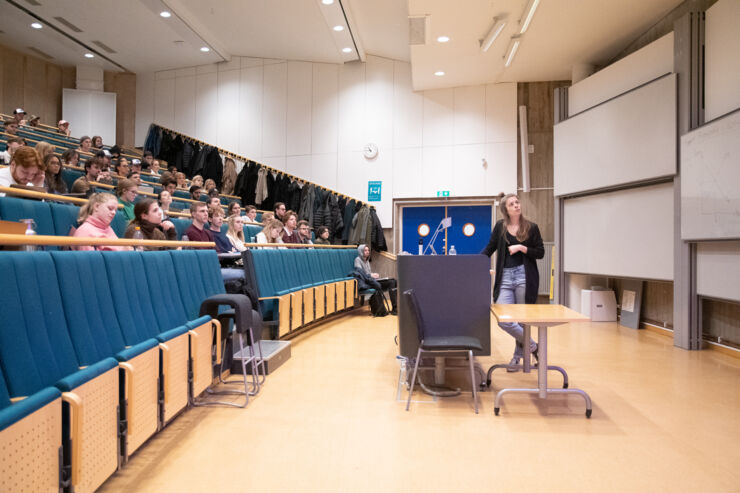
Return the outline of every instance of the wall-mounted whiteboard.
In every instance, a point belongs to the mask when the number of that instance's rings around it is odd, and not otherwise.
[[[95,135],[101,136],[105,145],[114,145],[116,141],[116,94],[96,91],[67,89],[63,89],[63,99],[62,118],[70,122],[70,130],[75,137],[86,135],[91,137]]]
[[[723,117],[681,136],[681,237],[686,240],[733,239],[740,238],[740,110]]]
[[[673,280],[674,218],[674,201],[673,182],[656,185],[629,189],[564,200],[563,264],[565,272],[644,279]]]
[[[594,190],[656,178],[675,175],[676,169],[676,74],[670,74],[561,122],[554,127],[554,190],[556,196]]]
[[[628,91],[643,84],[674,71],[674,33],[671,32],[631,54],[606,67],[598,72],[572,85],[568,90],[568,116],[573,116],[598,104]]]
[[[697,293],[700,295],[723,299],[740,301],[740,253],[740,242],[735,240],[730,242],[709,242],[699,243],[697,247]]]
[[[740,58],[737,54],[740,50],[740,0],[719,0],[706,11],[705,42],[705,120],[709,121],[734,110],[740,108]]]

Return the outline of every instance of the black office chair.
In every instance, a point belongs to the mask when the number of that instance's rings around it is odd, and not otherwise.
[[[406,409],[408,411],[410,406],[411,398],[414,388],[422,352],[441,353],[462,353],[468,359],[470,372],[472,390],[475,409],[475,413],[478,414],[478,407],[473,358],[473,350],[483,351],[479,338],[468,336],[435,336],[429,337],[425,335],[426,327],[420,307],[413,289],[403,292],[404,299],[415,315],[414,319],[417,327],[418,335],[420,341],[410,386]],[[422,367],[422,369],[430,369],[434,367]]]

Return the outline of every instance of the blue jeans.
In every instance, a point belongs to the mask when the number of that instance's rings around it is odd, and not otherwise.
[[[521,304],[525,303],[526,279],[524,264],[513,268],[505,268],[503,271],[499,295],[495,302],[498,304],[512,304],[517,303]],[[520,359],[523,355],[523,329],[519,323],[499,323],[498,326],[515,338],[518,344],[515,344],[514,357]],[[530,348],[536,347],[534,341],[530,338]]]

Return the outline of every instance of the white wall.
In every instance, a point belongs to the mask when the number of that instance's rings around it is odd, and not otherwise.
[[[738,54],[740,47],[740,0],[720,0],[706,11],[705,48],[705,120],[709,121],[734,110],[740,108],[740,58]]]
[[[142,104],[137,101],[136,144],[142,146],[149,123],[154,122],[362,200],[367,200],[367,181],[382,180],[382,201],[376,205],[383,227],[391,227],[393,197],[435,197],[438,190],[450,190],[452,196],[490,195],[516,190],[517,91],[515,83],[482,85],[420,92],[412,91],[409,63],[368,55],[366,63],[355,62],[342,65],[237,57],[226,63],[137,75],[137,95],[143,95]],[[378,157],[369,162],[362,155],[362,147],[371,141],[379,147]]]

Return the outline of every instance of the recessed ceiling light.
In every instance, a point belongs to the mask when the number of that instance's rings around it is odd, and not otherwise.
[[[31,24],[31,27],[35,29],[41,29],[43,27],[42,24],[38,23],[39,22],[35,22]]]
[[[443,71],[437,71],[433,74],[436,76],[444,76],[445,74],[445,72]]]
[[[210,48],[203,46],[205,47],[201,47],[200,50],[202,52],[209,52],[210,50]]]
[[[334,0],[322,0],[322,4],[326,5],[330,5],[334,3]]]
[[[353,50],[351,48],[347,47],[346,47],[341,50],[345,53],[349,53]]]
[[[94,55],[91,53],[86,53],[85,52],[84,57],[89,58],[94,58]]]
[[[168,11],[161,11],[159,15],[164,18],[169,18],[171,17],[171,13]]]
[[[337,25],[333,27],[333,30],[338,32],[344,30],[344,26],[340,25]]]
[[[439,36],[437,39],[437,41],[441,43],[445,43],[449,41],[451,39],[447,36]]]

